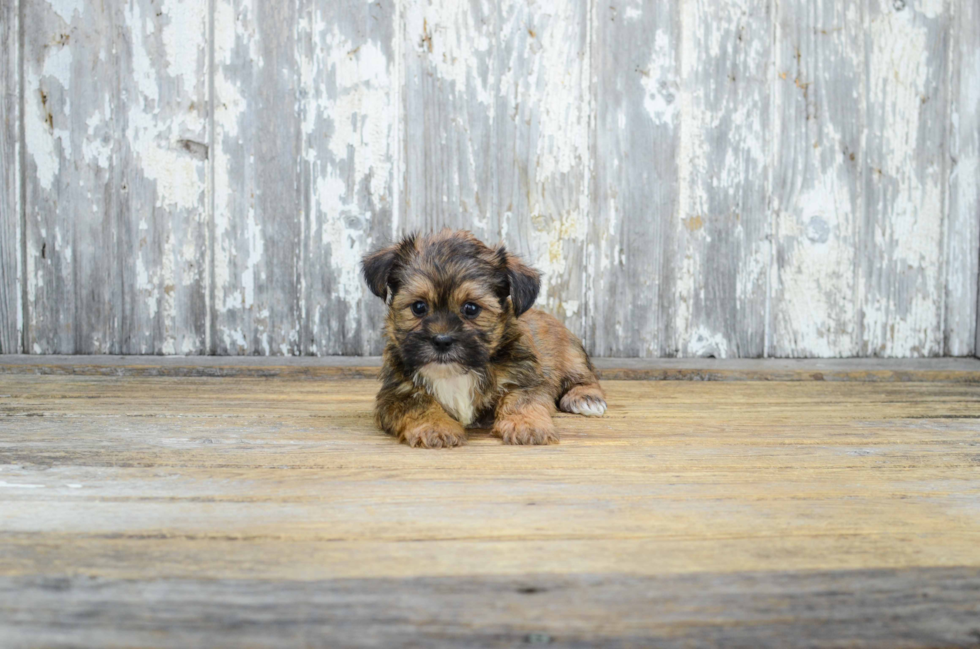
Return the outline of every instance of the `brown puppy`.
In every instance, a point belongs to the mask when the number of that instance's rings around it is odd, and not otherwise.
[[[492,433],[508,444],[549,444],[560,439],[551,418],[557,407],[566,412],[600,417],[606,410],[605,396],[581,342],[553,317],[532,307],[540,286],[539,273],[499,246],[492,250],[468,232],[446,230],[433,236],[412,236],[363,258],[363,274],[372,292],[388,303],[381,387],[376,404],[376,419],[381,429],[414,447],[451,447],[465,443],[465,427],[492,419]]]

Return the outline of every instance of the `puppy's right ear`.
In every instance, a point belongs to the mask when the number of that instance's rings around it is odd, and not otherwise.
[[[366,282],[373,293],[382,299],[386,299],[390,276],[397,263],[415,246],[415,239],[413,235],[396,244],[391,245],[364,256],[362,260],[362,272]]]

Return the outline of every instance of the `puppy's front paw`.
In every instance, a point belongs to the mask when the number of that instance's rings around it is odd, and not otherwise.
[[[502,439],[504,444],[527,445],[541,445],[559,443],[559,436],[550,417],[545,420],[541,417],[518,414],[513,414],[501,418],[496,421],[492,430],[493,435]]]
[[[455,421],[435,421],[415,425],[407,429],[401,436],[402,440],[411,447],[422,448],[449,448],[466,444],[466,434],[464,428]]]
[[[604,395],[598,385],[587,385],[585,386],[577,386],[568,391],[560,400],[559,408],[564,412],[597,417],[605,414],[607,406]]]

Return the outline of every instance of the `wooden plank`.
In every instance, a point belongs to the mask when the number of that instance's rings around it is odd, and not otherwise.
[[[122,303],[118,282],[113,282],[114,241],[118,240],[118,220],[113,217],[119,186],[106,193],[113,180],[111,155],[118,138],[112,119],[120,108],[115,90],[118,61],[113,55],[113,24],[121,22],[111,7],[52,5],[45,3],[24,3],[24,91],[26,250],[27,320],[25,324],[25,349],[31,353],[66,353],[119,351],[118,309]],[[89,151],[106,164],[73,164],[80,140],[89,142]],[[86,76],[84,85],[73,82],[76,68]],[[93,136],[89,136],[86,121],[94,115]],[[89,26],[71,33],[82,22]]]
[[[663,318],[673,312],[673,295],[669,292],[664,273],[674,250],[672,221],[676,220],[677,188],[677,160],[680,117],[678,113],[679,67],[677,57],[680,34],[679,3],[650,3],[639,6],[626,2],[603,3],[596,6],[592,51],[596,94],[595,186],[591,198],[593,215],[588,244],[594,256],[588,289],[592,293],[587,337],[597,355],[656,357],[673,351],[664,337]]]
[[[59,377],[3,377],[0,427],[4,528],[0,574],[62,573],[72,568],[105,577],[311,578],[595,572],[649,575],[720,571],[980,565],[974,543],[980,528],[971,506],[980,491],[970,442],[978,434],[980,386],[928,384],[671,383],[607,382],[612,416],[599,421],[562,415],[557,422],[565,438],[560,446],[527,450],[503,445],[483,431],[473,431],[468,448],[448,453],[413,452],[376,430],[371,413],[375,381],[348,381],[324,387],[313,382],[230,379],[127,379]],[[151,566],[140,561],[149,551],[157,557]],[[254,562],[262,553],[279,559]]]
[[[0,577],[3,634],[12,647],[69,643],[75,646],[157,646],[270,647],[308,643],[311,637],[324,645],[354,647],[511,647],[523,644],[550,644],[558,647],[621,646],[687,647],[692,645],[764,647],[883,646],[921,647],[970,646],[976,642],[977,589],[980,585],[980,572],[975,568],[926,569],[729,573],[642,577],[605,574],[587,575],[299,581],[171,579],[152,583],[88,577]]]
[[[0,54],[4,62],[0,69],[0,159],[3,163],[0,167],[0,354],[18,353],[22,351],[22,314],[21,267],[22,242],[21,179],[20,60],[20,1],[10,1],[0,6]]]
[[[492,242],[499,237],[499,218],[495,192],[494,124],[497,86],[497,41],[495,3],[489,0],[458,2],[454,0],[407,0],[400,6],[401,54],[402,58],[400,116],[401,139],[398,144],[402,156],[397,173],[402,186],[399,208],[405,211],[395,222],[397,235],[417,230],[428,232],[446,227],[468,229],[481,238]]]
[[[978,279],[980,272],[980,153],[980,5],[969,0],[951,3],[949,85],[949,132],[948,188],[945,261],[946,275],[944,354],[954,356],[974,355],[980,348],[979,312],[977,307]]]
[[[25,347],[33,353],[198,353],[203,351],[205,320],[205,248],[200,245],[206,231],[205,177],[207,152],[206,13],[200,3],[146,0],[120,7],[91,4],[29,3],[25,11],[25,112],[28,318]]]
[[[301,345],[305,354],[380,354],[384,304],[368,291],[360,274],[360,257],[393,238],[397,104],[395,47],[396,11],[392,0],[370,3],[347,0],[327,3],[312,2],[305,6],[300,21],[300,37],[312,47],[301,59],[303,105],[304,167],[308,172],[305,209],[309,215],[305,245],[304,329],[308,332]]]
[[[119,324],[115,339],[105,340],[101,351],[147,354],[198,354],[207,353],[209,204],[207,190],[210,129],[209,120],[210,105],[208,40],[209,16],[206,5],[196,0],[145,0],[129,5],[122,14],[123,27],[114,46],[122,53],[115,109],[111,116],[103,114],[92,135],[97,138],[114,120],[118,123],[120,140],[110,157],[118,197],[113,204],[119,223],[115,277],[123,303],[117,309]],[[100,165],[108,152],[94,145],[95,159]],[[88,289],[80,279],[76,291]]]
[[[980,360],[971,358],[885,359],[652,359],[594,358],[594,362],[603,380],[818,381],[920,382],[980,383]],[[377,378],[381,362],[380,357],[156,357],[134,356],[50,356],[8,355],[0,358],[0,374],[15,374],[140,377],[271,377],[294,379],[326,379]]]
[[[212,328],[211,352],[219,354],[300,354],[309,336],[303,318],[305,227],[304,179],[309,182],[308,168],[304,177],[304,148],[300,61],[304,46],[299,37],[300,0],[271,3],[248,0],[216,0],[214,6],[214,206]]]
[[[857,356],[862,348],[858,324],[857,281],[859,228],[863,218],[863,142],[865,122],[861,108],[865,100],[865,37],[859,5],[819,1],[778,3],[775,18],[775,138],[773,150],[771,213],[776,257],[772,262],[772,332],[769,354],[778,357],[812,357]]]
[[[7,355],[0,358],[0,374],[50,374],[84,376],[193,377],[225,377],[337,379],[364,378],[376,379],[380,372],[381,357],[334,356],[324,357],[241,356],[201,356],[189,357],[169,356],[161,357],[100,355],[96,356],[58,356],[46,355],[42,358],[31,355]]]
[[[412,451],[376,431],[371,417],[375,381],[316,382],[291,380],[0,376],[0,517],[0,632],[13,643],[56,644],[63,636],[80,645],[280,644],[291,638],[354,638],[364,644],[512,644],[515,638],[577,645],[876,645],[937,646],[963,642],[976,627],[980,482],[973,445],[980,430],[980,385],[795,383],[607,382],[610,410],[604,419],[558,416],[563,442],[555,447],[506,447],[483,431],[472,431],[470,445],[449,452]]]
[[[868,0],[864,12],[868,83],[867,87],[864,190],[865,213],[861,231],[859,289],[862,336],[860,354],[868,356],[925,356],[943,354],[943,300],[936,298],[945,294],[943,221],[946,196],[947,80],[948,16],[944,2],[894,2],[890,0]]]
[[[542,272],[542,285],[537,304],[563,321],[576,335],[587,338],[588,306],[588,243],[592,163],[592,72],[590,56],[591,30],[590,3],[583,0],[555,3],[530,3],[519,0],[502,0],[498,6],[499,78],[496,102],[496,131],[497,189],[501,236],[512,250]]]
[[[671,221],[672,260],[665,279],[670,284],[672,312],[664,320],[664,331],[671,344],[666,355],[730,357],[759,357],[765,353],[768,277],[770,262],[767,160],[772,82],[771,3],[760,0],[731,0],[720,3],[703,1],[683,3],[680,14],[680,90],[679,94],[678,195],[679,213]]]

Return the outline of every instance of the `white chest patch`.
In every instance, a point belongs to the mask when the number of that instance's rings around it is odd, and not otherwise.
[[[422,367],[418,374],[425,388],[443,407],[447,412],[465,426],[471,424],[475,418],[474,394],[478,383],[478,378],[475,373],[467,371],[455,364],[437,364],[433,363]]]

